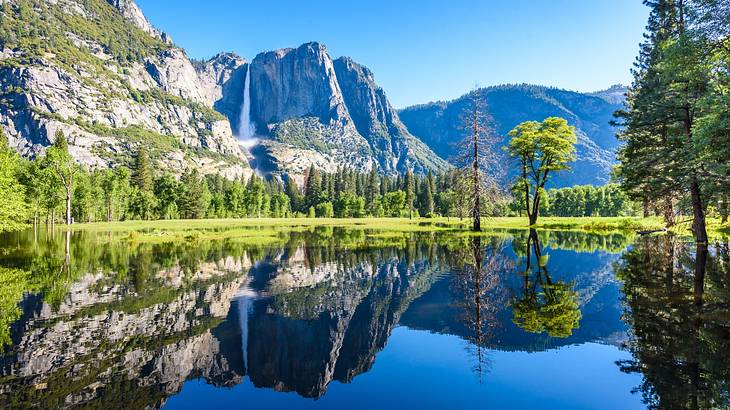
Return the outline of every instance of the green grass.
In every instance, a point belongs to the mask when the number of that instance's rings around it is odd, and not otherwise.
[[[470,220],[454,218],[321,218],[245,218],[243,219],[214,219],[105,222],[72,225],[69,229],[78,230],[115,233],[114,239],[123,239],[132,242],[159,242],[227,239],[262,245],[280,240],[285,232],[305,230],[317,227],[346,227],[371,231],[369,235],[374,238],[384,238],[395,233],[418,232],[446,232],[470,234]],[[576,231],[596,233],[607,233],[616,232],[633,233],[638,230],[660,229],[663,225],[660,218],[592,217],[578,218],[544,217],[533,227],[539,230]],[[520,217],[484,218],[482,225],[484,231],[512,229],[525,229],[529,228],[527,219]]]

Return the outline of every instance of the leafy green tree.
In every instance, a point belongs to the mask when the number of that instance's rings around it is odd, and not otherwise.
[[[386,193],[383,199],[383,210],[385,216],[393,217],[397,217],[401,216],[406,209],[406,196],[405,192],[401,190]]]
[[[46,150],[46,154],[45,161],[46,167],[52,171],[60,182],[65,195],[66,224],[72,224],[71,204],[74,186],[74,178],[79,171],[79,167],[74,161],[69,152],[66,138],[62,131],[58,130],[56,133],[53,145]]]
[[[537,221],[539,213],[541,196],[552,172],[569,169],[569,163],[575,160],[575,145],[577,141],[574,128],[568,125],[567,120],[556,117],[548,117],[541,123],[534,121],[523,122],[508,133],[511,137],[507,150],[512,157],[517,159],[519,166],[519,177],[516,185],[518,191],[522,192],[524,200],[524,207],[528,216],[530,225],[534,225]]]
[[[169,173],[165,173],[154,182],[154,193],[157,199],[157,208],[156,213],[160,219],[175,219],[179,217],[178,203],[180,200],[180,196],[183,192],[179,182]]]
[[[289,198],[292,211],[297,212],[301,212],[303,205],[302,196],[300,191],[292,177],[286,178],[285,187],[285,193]]]
[[[290,201],[289,196],[282,192],[280,192],[271,196],[271,213],[273,217],[278,218],[282,218],[290,216],[291,212]]]
[[[332,203],[330,202],[324,202],[317,204],[317,205],[315,209],[317,218],[318,217],[325,218],[332,218],[334,215],[334,208]]]
[[[22,228],[28,215],[28,211],[25,199],[25,188],[18,182],[18,174],[21,170],[20,164],[20,159],[17,153],[8,146],[8,142],[1,127],[0,130],[0,231],[16,230]]]
[[[410,170],[406,172],[404,185],[406,206],[408,211],[408,217],[411,218],[413,217],[413,211],[415,210],[415,206],[416,192],[415,194],[416,186],[415,178],[413,174]]]

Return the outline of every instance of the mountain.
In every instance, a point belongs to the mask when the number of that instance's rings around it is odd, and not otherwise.
[[[325,46],[318,43],[308,43],[296,48],[288,48],[259,54],[252,61],[250,67],[250,117],[269,156],[273,158],[279,170],[290,174],[301,175],[311,164],[331,172],[343,164],[365,172],[374,167],[385,173],[391,174],[412,169],[417,173],[424,173],[429,169],[441,172],[450,166],[430,150],[426,145],[409,133],[388,101],[382,89],[375,82],[372,72],[348,58],[331,59]],[[238,118],[237,111],[224,112],[234,124]],[[246,95],[246,89],[230,90],[237,95]]]
[[[494,131],[501,139],[499,145],[493,148],[504,158],[503,163],[507,164],[509,160],[501,148],[508,142],[507,133],[520,122],[531,120],[541,120],[550,116],[559,116],[567,119],[570,124],[575,126],[578,138],[577,159],[572,166],[572,170],[558,173],[551,186],[569,186],[577,184],[602,184],[608,182],[619,143],[615,137],[616,128],[610,125],[613,112],[622,107],[624,90],[619,85],[598,93],[587,94],[534,85],[503,85],[477,90],[488,108],[488,119]],[[410,131],[428,145],[442,158],[452,158],[454,154],[453,142],[458,141],[462,138],[460,119],[473,97],[473,92],[451,101],[435,102],[409,107],[399,111],[400,118]]]
[[[206,173],[220,173],[232,178],[252,174],[246,154],[237,144],[227,119],[212,108],[240,61],[225,65],[210,65],[207,70],[197,70],[181,48],[175,46],[167,35],[152,27],[132,0],[68,0],[58,1],[28,0],[0,1],[0,124],[9,136],[10,144],[27,156],[39,155],[55,140],[57,131],[63,132],[70,142],[70,152],[78,162],[91,166],[102,167],[128,164],[140,146],[146,146],[162,167],[179,173],[191,165]]]
[[[363,172],[375,168],[382,173],[444,171],[452,166],[445,160],[454,155],[450,143],[460,139],[459,118],[468,102],[469,95],[447,102],[436,102],[395,111],[369,69],[346,57],[332,59],[324,45],[315,42],[259,54],[250,61],[231,53],[221,53],[205,61],[193,61],[165,33],[153,27],[133,0],[0,0],[0,124],[12,145],[25,156],[39,156],[61,131],[70,141],[70,152],[79,163],[94,167],[129,165],[139,146],[145,146],[162,167],[178,174],[192,166],[204,173],[219,173],[230,178],[247,177],[257,170],[293,176],[300,183],[311,164],[330,173],[343,165]],[[608,122],[613,111],[621,107],[623,89],[618,85],[601,92],[585,94],[537,86],[496,86],[482,90],[497,132],[504,136],[516,123],[555,115],[565,117],[578,128],[578,158],[571,173],[565,173],[554,180],[555,186],[607,182],[618,143]],[[253,127],[258,143],[250,152],[240,146],[235,136],[247,136]]]

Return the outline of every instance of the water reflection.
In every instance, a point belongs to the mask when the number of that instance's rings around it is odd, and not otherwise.
[[[613,265],[618,264],[629,309],[626,319],[638,338],[631,348],[637,361],[621,363],[624,370],[642,370],[653,393],[658,390],[643,355],[642,326],[648,326],[646,337],[658,337],[652,327],[664,326],[652,315],[660,315],[679,328],[679,317],[694,317],[687,334],[705,338],[719,319],[709,313],[730,295],[721,292],[727,273],[728,249],[713,248],[708,254],[706,286],[693,286],[688,311],[680,310],[683,279],[678,267],[696,256],[674,242],[672,269],[667,269],[666,258],[657,256],[656,246],[640,242],[619,260],[619,254],[631,240],[621,235],[600,236],[563,232],[503,232],[471,237],[431,233],[389,234],[331,227],[280,233],[277,243],[260,247],[236,240],[142,243],[108,233],[46,231],[1,237],[0,274],[3,280],[0,295],[0,342],[7,347],[0,357],[0,404],[3,408],[96,406],[106,408],[161,407],[190,380],[201,379],[214,386],[234,387],[244,384],[308,398],[323,398],[333,382],[348,383],[371,370],[396,326],[459,336],[468,352],[470,365],[481,383],[490,383],[491,359],[497,351],[541,351],[588,342],[617,346],[628,343],[627,324],[622,320],[621,283],[614,278]],[[652,313],[643,297],[644,272],[672,272],[670,299],[655,304],[669,310]],[[700,364],[698,389],[718,379]],[[663,355],[656,359],[666,368],[672,367]],[[662,346],[670,355],[682,351]],[[715,340],[708,347],[726,346]]]
[[[525,330],[532,333],[538,333],[545,332],[553,337],[565,338],[571,336],[574,329],[578,328],[581,315],[578,303],[578,295],[574,288],[574,284],[552,279],[548,267],[550,255],[544,252],[536,231],[531,229],[525,242],[516,241],[516,253],[524,258],[524,269],[519,272],[524,278],[524,282],[521,295],[515,297],[512,303],[513,320],[516,325]]]
[[[730,349],[730,254],[727,242],[711,246],[685,243],[672,236],[645,239],[624,254],[616,270],[623,281],[627,311],[625,317],[636,337],[628,345],[634,360],[620,362],[621,369],[626,372],[642,372],[645,381],[636,389],[642,394],[644,402],[649,408],[665,409],[684,408],[727,408],[730,404],[730,359],[727,353]]]

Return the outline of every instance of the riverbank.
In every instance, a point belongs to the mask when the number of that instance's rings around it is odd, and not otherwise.
[[[448,232],[474,235],[470,230],[471,223],[469,219],[441,218],[254,218],[228,219],[164,220],[82,223],[71,225],[55,225],[63,230],[111,233],[114,237],[146,242],[160,242],[187,239],[234,239],[255,243],[264,243],[274,240],[283,232],[299,231],[322,227],[343,227],[384,232]],[[664,226],[661,218],[655,217],[646,218],[630,217],[543,217],[532,227],[539,230],[562,231],[574,231],[598,234],[618,233],[632,235],[639,231],[661,230]],[[482,219],[482,229],[486,233],[502,230],[529,229],[527,217],[496,217]],[[722,224],[716,219],[709,219],[708,224],[708,232],[711,238],[730,237],[730,224]],[[685,236],[691,235],[689,223],[683,223],[672,229],[675,233]]]

